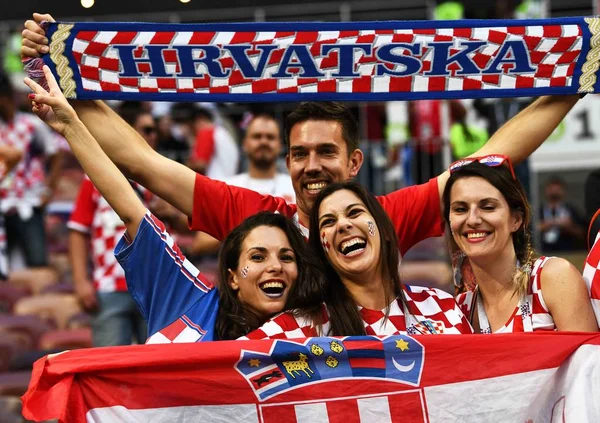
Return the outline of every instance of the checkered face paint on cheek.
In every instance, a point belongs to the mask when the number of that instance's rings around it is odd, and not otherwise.
[[[368,232],[371,237],[375,236],[376,232],[376,228],[374,222],[370,221],[367,221],[368,228]]]
[[[249,269],[249,266],[245,266],[245,267],[241,269],[241,275],[244,279],[247,278]]]
[[[328,241],[327,240],[325,232],[323,232],[321,238],[321,242],[325,253],[328,253],[330,245]]]

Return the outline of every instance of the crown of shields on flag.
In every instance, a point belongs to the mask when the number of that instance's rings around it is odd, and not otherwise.
[[[424,348],[418,341],[408,336],[396,335],[380,339],[373,336],[363,336],[340,338],[324,337],[307,339],[304,343],[275,340],[269,354],[242,350],[240,359],[235,366],[236,370],[243,375],[254,391],[259,400],[265,400],[288,390],[316,382],[349,378],[376,378],[415,386],[419,386],[424,360]]]

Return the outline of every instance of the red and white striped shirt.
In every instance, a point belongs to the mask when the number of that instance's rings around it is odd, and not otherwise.
[[[366,335],[425,334],[468,334],[473,333],[471,326],[451,295],[438,289],[416,286],[403,285],[403,293],[406,303],[406,307],[398,297],[384,310],[372,310],[364,308],[358,308],[363,321]],[[289,339],[329,335],[330,329],[326,305],[323,305],[324,322],[321,334],[310,318],[300,317],[289,311],[275,317],[256,330],[241,339]],[[385,320],[386,309],[389,309],[388,320]]]
[[[540,330],[556,330],[556,325],[546,305],[542,294],[541,279],[542,270],[547,261],[553,258],[542,256],[535,261],[530,277],[528,289],[526,293],[520,300],[507,322],[500,328],[492,333],[530,332]],[[456,300],[465,315],[469,317],[474,310],[477,299],[476,290],[471,290],[458,295]],[[487,334],[491,334],[492,332],[486,317],[480,315],[481,333]],[[483,311],[482,305],[476,308]]]

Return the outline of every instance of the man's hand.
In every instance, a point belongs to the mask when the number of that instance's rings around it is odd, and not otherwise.
[[[32,58],[38,58],[43,54],[48,53],[49,49],[48,45],[49,41],[44,30],[41,25],[42,21],[55,22],[54,18],[48,14],[33,13],[33,20],[28,20],[24,23],[25,28],[22,32],[22,39],[21,56],[23,59]]]
[[[86,279],[84,280],[75,281],[74,286],[76,295],[83,306],[86,310],[91,311],[95,310],[97,307],[97,297],[95,289],[93,284],[90,280]]]

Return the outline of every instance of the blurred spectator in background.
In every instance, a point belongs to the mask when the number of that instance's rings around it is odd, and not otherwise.
[[[547,180],[544,190],[544,197],[539,213],[539,228],[542,240],[542,252],[570,251],[583,249],[583,243],[586,232],[586,226],[585,221],[575,207],[565,202],[566,188],[564,180],[558,177]]]
[[[44,223],[44,208],[51,199],[57,186],[62,166],[63,154],[59,150],[61,138],[32,114],[18,112],[16,105],[14,89],[7,77],[1,73],[0,78],[0,145],[16,148],[23,154],[23,158],[3,180],[0,190],[0,209],[5,216],[5,226],[9,254],[18,251],[23,252],[26,267],[38,267],[47,265],[47,250]],[[50,170],[46,174],[46,167]]]
[[[442,115],[442,108],[443,102],[440,100],[420,100],[416,101],[411,101],[408,105],[409,127],[410,138],[413,140],[412,159],[412,168],[413,182],[416,184],[426,183],[431,179],[442,173],[443,169],[442,148],[443,148]]]
[[[156,150],[162,155],[182,164],[187,164],[190,156],[190,147],[186,140],[175,135],[173,128],[173,122],[169,113],[156,116],[157,140]]]
[[[239,147],[230,133],[221,125],[215,122],[215,117],[212,112],[193,103],[178,103],[172,107],[171,112],[173,120],[180,125],[183,133],[192,148],[189,161],[189,167],[195,171],[207,176],[212,179],[223,180],[235,175],[238,171],[239,157]]]
[[[22,158],[22,152],[16,148],[4,144],[0,144],[0,185],[7,175],[18,163]],[[9,270],[7,253],[6,234],[4,224],[4,217],[2,212],[0,210],[0,281],[3,281],[7,279]]]
[[[114,248],[126,229],[124,224],[87,177],[82,182],[68,226],[69,230],[69,251],[75,292],[85,309],[93,313],[92,326],[93,345],[97,347],[104,346],[129,345],[134,340],[143,344],[147,336],[147,327],[144,319],[127,290],[124,272],[114,256]],[[139,132],[149,145],[154,147],[156,143],[156,128],[153,117],[143,103],[135,102],[123,102],[117,110],[122,117]],[[150,193],[137,184],[132,183],[133,188],[147,205],[152,198]],[[88,272],[88,260],[90,249],[92,260],[92,278]]]
[[[452,152],[454,160],[461,159],[475,153],[486,143],[489,138],[487,130],[467,123],[466,119],[467,115],[467,110],[460,101],[450,101],[450,109],[451,119],[453,123],[450,129],[450,143],[452,148]]]
[[[287,203],[295,203],[295,194],[289,174],[277,173],[277,160],[282,150],[282,142],[279,124],[273,116],[266,114],[258,114],[252,118],[248,124],[245,136],[242,144],[243,152],[247,155],[248,163],[248,171],[224,180],[227,184],[246,188],[261,193],[284,198]],[[190,250],[191,254],[198,255],[216,253],[220,245],[219,241],[207,234],[201,232],[196,235]]]
[[[584,189],[585,213],[586,211],[587,222],[590,222],[595,215],[600,209],[600,168],[591,172],[586,179]],[[589,229],[588,247],[591,247],[596,236],[600,230],[600,218],[595,218],[591,225],[592,225]]]

